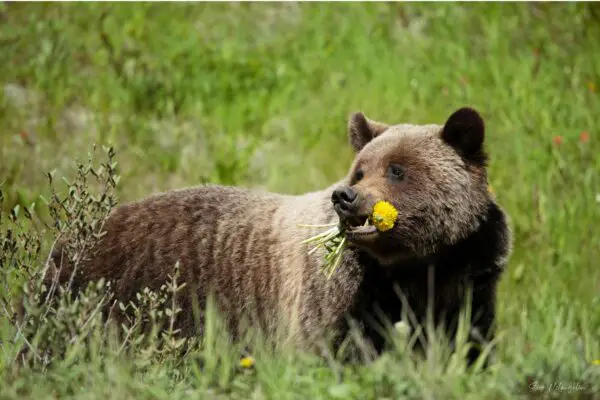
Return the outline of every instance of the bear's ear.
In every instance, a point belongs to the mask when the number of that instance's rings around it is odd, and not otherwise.
[[[348,124],[348,133],[350,142],[355,152],[359,152],[364,146],[374,138],[384,132],[390,125],[368,119],[362,112],[355,112],[350,117]]]
[[[465,107],[457,110],[449,117],[444,126],[441,135],[443,140],[455,149],[463,158],[474,163],[484,165],[486,161],[486,156],[483,147],[485,130],[484,121],[478,112],[471,108]]]

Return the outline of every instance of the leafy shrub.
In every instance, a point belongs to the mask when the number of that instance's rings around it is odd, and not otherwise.
[[[102,280],[90,283],[78,296],[70,296],[70,286],[80,264],[87,253],[104,234],[103,223],[117,202],[115,190],[119,180],[116,169],[115,154],[112,148],[105,148],[107,159],[96,169],[92,152],[87,163],[77,162],[74,180],[62,179],[66,186],[66,194],[62,195],[56,190],[53,173],[47,174],[52,194],[46,205],[51,222],[44,222],[34,217],[35,204],[22,210],[17,205],[6,215],[0,213],[0,280],[3,290],[0,296],[1,315],[13,320],[15,348],[21,348],[15,358],[19,365],[47,368],[54,358],[60,355],[62,359],[72,360],[90,356],[97,346],[107,347],[117,355],[132,351],[137,354],[138,361],[163,360],[169,355],[180,353],[191,340],[178,337],[174,325],[175,318],[181,311],[175,303],[176,294],[183,286],[177,282],[179,269],[176,264],[170,280],[156,292],[145,289],[137,295],[137,301],[124,304],[115,300],[111,289],[111,282]],[[64,244],[64,255],[74,267],[67,283],[60,283],[53,274],[55,266],[48,255],[52,249],[43,247],[46,234],[54,238],[53,245],[60,239]],[[127,317],[119,327],[109,316],[115,311],[122,313]]]

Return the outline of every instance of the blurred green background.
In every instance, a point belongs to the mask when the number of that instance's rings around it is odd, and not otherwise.
[[[590,358],[600,358],[600,270],[597,263],[600,255],[600,131],[600,8],[593,3],[427,3],[71,3],[2,3],[0,9],[0,181],[9,200],[5,207],[31,203],[48,191],[45,173],[56,168],[58,175],[69,174],[75,158],[85,158],[92,143],[115,145],[121,178],[119,200],[132,200],[159,190],[210,182],[296,193],[322,188],[345,175],[353,156],[346,138],[346,121],[351,112],[361,110],[371,118],[390,123],[442,123],[456,109],[467,104],[481,111],[487,123],[487,147],[491,155],[490,181],[500,204],[508,211],[514,231],[514,252],[499,293],[500,328],[511,338],[505,359],[510,364],[530,353],[549,365],[589,365]]]

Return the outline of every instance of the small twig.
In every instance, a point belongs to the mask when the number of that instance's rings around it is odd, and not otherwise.
[[[90,316],[86,321],[81,327],[81,328],[82,333],[85,329],[87,325],[96,315],[100,310],[106,297],[106,294],[104,294],[98,303]],[[69,345],[75,343],[78,337],[79,336],[75,336],[69,341]]]
[[[35,356],[40,360],[42,360],[42,358],[37,352],[37,351],[33,345],[28,341],[26,336],[23,332],[19,323],[15,323],[15,325],[14,325],[17,330],[17,336],[20,336],[24,341],[28,348],[32,350],[34,355]],[[19,351],[15,357],[13,361],[13,362],[17,360],[17,359],[21,353],[21,351]],[[4,305],[2,305],[4,312],[7,313],[8,311]]]

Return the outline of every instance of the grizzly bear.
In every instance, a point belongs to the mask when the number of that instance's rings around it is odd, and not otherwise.
[[[74,276],[70,287],[74,291],[102,277],[112,282],[117,299],[126,303],[146,287],[155,290],[166,283],[177,262],[185,286],[178,299],[183,310],[176,325],[186,336],[202,335],[204,311],[209,294],[213,295],[219,310],[234,335],[246,315],[253,325],[270,334],[284,326],[293,343],[308,347],[331,332],[339,343],[351,326],[360,328],[365,341],[378,353],[385,349],[386,336],[374,323],[382,317],[394,324],[408,311],[414,328],[425,323],[429,308],[435,324],[443,324],[452,341],[456,331],[456,317],[469,298],[471,307],[472,343],[481,344],[493,339],[497,284],[510,254],[511,238],[506,215],[488,190],[486,153],[484,149],[484,123],[477,111],[463,107],[452,114],[443,125],[390,125],[370,120],[358,111],[349,118],[348,136],[356,155],[346,178],[322,190],[296,196],[225,186],[209,185],[170,191],[114,208],[105,223],[105,233]],[[321,271],[324,255],[322,250],[309,254],[310,246],[301,242],[321,230],[298,226],[302,224],[333,224],[343,225],[348,244],[341,263],[329,280]],[[399,211],[393,229],[383,232],[364,222],[378,200],[388,201]],[[58,244],[52,254],[55,269],[48,279],[69,277],[71,270]],[[472,363],[480,352],[476,347],[467,356]]]

